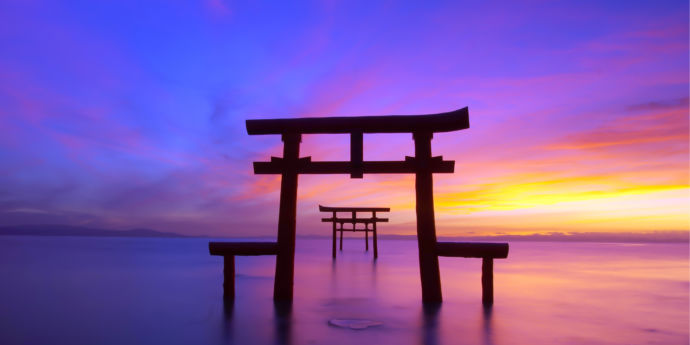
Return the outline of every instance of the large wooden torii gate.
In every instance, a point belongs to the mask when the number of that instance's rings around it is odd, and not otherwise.
[[[442,297],[437,249],[433,196],[433,173],[453,173],[455,161],[444,161],[441,156],[433,157],[431,147],[432,133],[455,131],[469,128],[468,108],[467,107],[451,112],[426,115],[405,115],[279,119],[246,120],[246,128],[249,135],[281,135],[283,143],[283,157],[271,157],[270,162],[254,162],[254,174],[281,174],[281,181],[276,268],[274,291],[274,300],[292,300],[293,294],[298,174],[348,174],[353,178],[362,178],[364,174],[414,173],[415,177],[417,229],[420,274],[422,286],[422,298],[424,302],[441,302]],[[407,157],[402,161],[363,161],[363,137],[364,133],[411,133],[415,144],[415,157]],[[312,161],[310,157],[299,158],[299,151],[302,134],[350,134],[350,161]]]

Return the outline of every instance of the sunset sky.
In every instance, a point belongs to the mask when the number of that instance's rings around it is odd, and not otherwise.
[[[244,120],[262,118],[438,113],[469,106],[470,129],[436,135],[432,142],[433,154],[455,161],[455,173],[434,175],[438,235],[482,235],[563,232],[617,232],[688,231],[690,206],[688,128],[689,60],[688,1],[565,1],[387,2],[318,1],[313,3],[204,1],[53,1],[9,0],[0,4],[0,225],[61,224],[117,229],[148,228],[190,235],[233,236],[273,236],[276,232],[280,176],[253,174],[252,163],[281,155],[280,136],[247,136]],[[319,206],[391,206],[391,222],[381,227],[382,234],[415,234],[413,175],[320,176],[304,175],[299,179],[298,235],[331,235],[329,226],[320,222]],[[364,159],[399,160],[414,153],[410,134],[364,135]],[[348,135],[314,135],[303,137],[302,155],[318,160],[348,160]]]

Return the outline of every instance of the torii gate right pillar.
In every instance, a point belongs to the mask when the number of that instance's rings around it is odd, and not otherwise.
[[[415,143],[415,162],[416,168],[415,179],[416,201],[417,231],[419,261],[422,290],[422,300],[427,303],[442,302],[442,296],[438,258],[436,251],[436,237],[433,196],[433,180],[431,166],[432,159],[431,150],[431,140],[433,136],[433,132],[414,132],[413,136]]]

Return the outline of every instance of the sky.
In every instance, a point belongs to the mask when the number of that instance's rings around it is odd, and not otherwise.
[[[689,43],[688,1],[481,1],[463,2],[391,1],[239,2],[219,0],[197,1],[59,1],[7,0],[0,4],[0,226],[27,224],[59,224],[117,229],[148,228],[190,235],[221,236],[275,236],[277,229],[280,176],[253,174],[252,163],[281,155],[280,136],[247,136],[245,119],[333,116],[429,114],[469,107],[470,129],[434,135],[432,153],[455,161],[455,173],[434,175],[437,232],[441,236],[549,234],[553,232],[633,234],[689,230],[690,197],[688,145]],[[330,226],[320,222],[319,206],[390,206],[390,222],[380,228],[382,234],[415,234],[414,175],[368,175],[359,180],[345,175],[299,177],[297,235],[330,235]],[[414,152],[410,134],[364,135],[364,160],[400,160]],[[347,135],[304,135],[300,154],[316,160],[347,160],[350,152]]]

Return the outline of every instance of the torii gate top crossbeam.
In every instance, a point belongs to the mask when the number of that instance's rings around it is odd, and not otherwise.
[[[349,133],[385,133],[444,132],[454,131],[469,128],[468,108],[466,107],[451,112],[423,115],[399,115],[377,116],[335,117],[280,119],[268,119],[246,120],[247,133],[251,135],[274,134],[326,134]]]
[[[364,174],[399,173],[414,173],[423,170],[435,173],[452,173],[454,169],[454,161],[444,161],[441,156],[432,158],[430,149],[420,157],[407,157],[402,161],[363,161],[363,133],[412,133],[415,140],[429,141],[435,132],[446,132],[469,128],[468,107],[450,112],[425,115],[406,115],[312,118],[253,120],[246,120],[248,134],[279,134],[283,136],[283,141],[297,141],[290,145],[297,153],[302,134],[350,134],[350,161],[327,161],[313,162],[310,157],[272,157],[270,162],[254,162],[254,170],[256,174],[281,174],[290,171],[300,174],[350,174],[352,178],[362,178]]]

